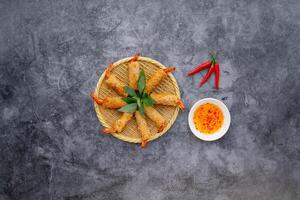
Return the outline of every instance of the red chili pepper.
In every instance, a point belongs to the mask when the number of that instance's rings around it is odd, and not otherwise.
[[[204,78],[202,79],[199,85],[199,88],[206,82],[214,71],[214,67],[212,62],[211,66],[208,71]]]
[[[194,75],[195,74],[204,69],[209,67],[210,65],[211,67],[211,60],[207,60],[209,61],[205,61],[205,62],[201,64],[197,67],[189,72],[188,71],[188,76]]]
[[[219,89],[219,77],[220,73],[219,68],[219,64],[217,63],[216,62],[214,66],[215,74],[215,83],[216,89]]]

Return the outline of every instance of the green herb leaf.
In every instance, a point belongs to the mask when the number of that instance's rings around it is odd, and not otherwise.
[[[146,80],[144,71],[143,68],[140,72],[138,82],[138,89],[141,96],[143,92],[146,84]]]
[[[143,114],[144,116],[144,106],[142,101],[140,98],[137,100],[138,110],[142,116]]]
[[[156,104],[156,101],[150,96],[148,96],[149,98],[153,103],[154,104]]]
[[[134,89],[128,86],[125,86],[124,89],[127,94],[132,97],[136,96],[136,93]]]
[[[136,98],[132,97],[125,97],[121,99],[126,102],[128,104],[132,103],[136,103],[137,102]]]
[[[142,98],[145,98],[148,94],[144,92],[142,96]]]
[[[143,99],[143,102],[145,106],[153,106],[155,103],[154,99],[150,96],[147,94],[146,93]]]
[[[128,104],[119,109],[117,110],[121,112],[134,113],[136,111],[137,107],[137,103],[130,103],[132,104]]]
[[[143,98],[143,93],[140,93],[138,90],[137,93],[137,97],[139,98]]]
[[[138,108],[140,108],[142,103],[141,104],[141,99],[139,98],[137,98],[137,104]]]
[[[142,103],[141,106],[139,109],[140,114],[144,116],[144,105]]]

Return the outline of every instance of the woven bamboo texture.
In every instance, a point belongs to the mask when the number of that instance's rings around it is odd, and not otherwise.
[[[179,108],[170,106],[155,105],[154,108],[166,119],[168,123],[166,127],[162,132],[158,133],[154,123],[150,119],[146,117],[147,123],[151,131],[151,136],[150,141],[156,139],[166,133],[170,128],[175,121],[179,112]],[[137,128],[137,126],[134,116],[127,125],[125,129],[121,133],[117,133],[111,134],[121,140],[128,142],[137,143],[141,143],[141,136]],[[94,103],[96,113],[99,120],[104,127],[111,127],[116,120],[121,117],[121,113],[116,110],[108,109],[98,105]],[[153,92],[162,92],[174,94],[180,98],[180,93],[178,85],[176,80],[170,72],[168,76],[160,84]],[[167,68],[159,62],[150,58],[146,57],[139,57],[137,61],[140,63],[140,68],[144,69],[147,81],[159,68]],[[128,83],[128,62],[133,57],[128,57],[113,63],[113,68],[112,73],[116,75],[118,79],[119,79],[127,85]],[[108,88],[105,82],[105,70],[100,77],[95,90],[97,96],[101,98],[108,96],[119,96],[114,91]]]

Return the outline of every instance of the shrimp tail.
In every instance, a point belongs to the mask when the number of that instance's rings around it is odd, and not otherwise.
[[[105,75],[106,79],[107,78],[111,76],[112,67],[113,69],[113,64],[112,63],[110,64],[109,65],[106,70]]]
[[[176,68],[174,67],[172,68],[165,68],[162,70],[166,73],[172,72],[176,70]]]
[[[95,94],[95,92],[91,92],[90,95],[93,100],[99,105],[102,105],[104,103],[103,99],[98,98]]]
[[[162,132],[166,126],[166,124],[164,123],[160,125],[158,129],[158,133]]]
[[[113,128],[105,128],[99,132],[102,132],[100,133],[110,134],[115,132],[115,129]]]
[[[177,100],[177,104],[182,111],[184,112],[186,110],[184,105],[182,101],[179,99]]]
[[[141,55],[140,53],[136,53],[132,58],[130,61],[130,62],[134,62],[137,61],[138,57],[142,56]]]
[[[146,147],[147,141],[145,140],[144,139],[141,143],[141,148],[144,149]]]

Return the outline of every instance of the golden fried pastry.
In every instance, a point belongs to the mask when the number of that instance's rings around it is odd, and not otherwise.
[[[127,124],[129,122],[133,115],[132,113],[123,113],[121,117],[114,123],[112,128],[106,128],[101,131],[104,133],[119,133],[123,131]]]
[[[102,107],[113,109],[117,109],[122,107],[126,105],[127,103],[124,101],[123,101],[121,97],[106,97],[102,99],[97,97],[96,96],[94,92],[92,92],[90,96],[91,96],[94,101],[99,105],[104,106]]]
[[[169,106],[179,106],[182,111],[185,111],[185,108],[183,103],[176,95],[164,93],[152,93],[150,96],[153,98],[156,104],[164,105]]]
[[[145,119],[140,113],[141,112],[137,111],[135,113],[136,123],[137,121],[138,130],[140,131],[141,135],[142,142],[141,143],[141,147],[143,148],[145,147],[147,143],[150,138],[150,133],[151,135],[149,128]]]
[[[165,69],[160,69],[155,72],[153,76],[151,76],[151,77],[147,82],[146,87],[145,89],[146,93],[150,94],[153,90],[154,89],[156,88],[165,77],[167,77],[168,74],[166,74],[175,70],[175,68],[163,68]]]
[[[145,109],[145,113],[155,124],[158,129],[158,132],[161,132],[166,126],[166,120],[164,118],[157,110],[150,106],[147,106],[143,109]]]

